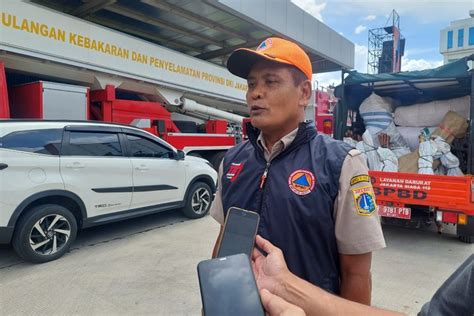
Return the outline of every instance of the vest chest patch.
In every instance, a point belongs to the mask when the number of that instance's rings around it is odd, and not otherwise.
[[[242,163],[232,163],[226,175],[226,178],[233,182],[235,181],[243,169],[244,164]]]
[[[352,189],[353,196],[356,210],[358,215],[365,216],[371,216],[374,212],[376,210],[376,206],[373,191],[371,186],[363,186],[365,187],[356,188]]]
[[[300,195],[306,195],[312,192],[314,188],[316,182],[315,177],[311,171],[300,169],[295,171],[289,176],[288,181],[288,186],[295,194]]]

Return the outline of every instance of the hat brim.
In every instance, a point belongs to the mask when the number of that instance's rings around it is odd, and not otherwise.
[[[293,65],[286,61],[254,51],[254,50],[243,48],[241,48],[234,51],[229,57],[227,63],[227,69],[233,74],[237,76],[242,78],[247,79],[250,72],[255,63],[260,60],[267,60],[279,63],[289,65]]]

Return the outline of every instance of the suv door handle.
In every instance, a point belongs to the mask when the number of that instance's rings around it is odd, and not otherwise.
[[[66,168],[74,168],[72,169],[84,168],[85,166],[85,165],[79,162],[72,162],[74,163],[70,163],[66,164]]]
[[[138,166],[134,169],[142,171],[146,170],[150,170],[149,169],[146,165],[142,165]]]
[[[0,163],[0,170],[6,169],[8,166],[8,164],[2,163]]]

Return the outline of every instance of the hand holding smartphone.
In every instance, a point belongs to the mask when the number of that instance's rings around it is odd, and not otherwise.
[[[224,225],[224,230],[217,254],[217,258],[224,257],[241,253],[245,254],[250,258],[251,256],[259,223],[259,214],[257,213],[234,207],[230,207],[228,211]]]
[[[202,261],[198,265],[198,273],[204,316],[219,316],[223,315],[232,316],[239,316],[243,315],[254,316],[261,316],[265,315],[260,299],[256,283],[250,263],[249,257],[243,253],[235,255]]]

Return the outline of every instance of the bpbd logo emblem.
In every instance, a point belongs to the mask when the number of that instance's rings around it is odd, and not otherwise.
[[[267,49],[271,47],[272,45],[272,39],[270,38],[271,39],[267,39],[260,44],[257,48],[256,50],[259,51]]]
[[[295,193],[299,195],[306,195],[310,193],[314,189],[315,183],[315,178],[312,172],[305,170],[301,169],[295,171],[289,176],[288,181],[289,188]]]

